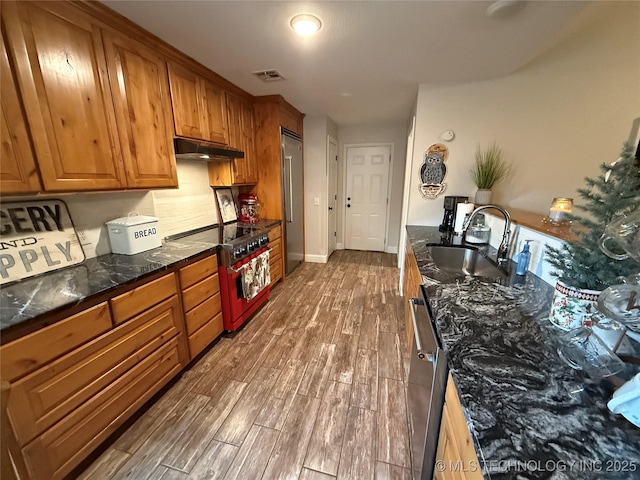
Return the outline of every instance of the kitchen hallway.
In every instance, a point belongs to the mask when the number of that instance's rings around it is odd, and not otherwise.
[[[273,290],[270,300],[235,337],[223,337],[190,367],[172,387],[123,432],[79,478],[86,479],[160,479],[164,480],[263,479],[319,480],[340,479],[410,480],[411,475],[405,388],[408,366],[403,304],[397,288],[399,276],[395,255],[360,251],[335,251],[327,264],[304,263]]]

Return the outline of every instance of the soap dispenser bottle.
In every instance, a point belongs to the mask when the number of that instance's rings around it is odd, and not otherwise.
[[[527,271],[529,264],[531,256],[530,248],[529,247],[529,243],[533,240],[526,240],[522,251],[518,254],[516,274],[519,275],[525,275]]]

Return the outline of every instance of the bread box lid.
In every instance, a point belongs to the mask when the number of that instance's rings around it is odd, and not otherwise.
[[[106,222],[106,225],[130,226],[134,226],[158,221],[157,217],[141,215],[137,214],[137,212],[132,212],[126,217],[122,217]]]

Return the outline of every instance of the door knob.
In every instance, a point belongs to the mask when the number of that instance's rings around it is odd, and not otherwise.
[[[347,208],[350,208],[351,205],[349,204],[347,204]]]

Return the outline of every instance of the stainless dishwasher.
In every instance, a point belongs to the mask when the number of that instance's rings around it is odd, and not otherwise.
[[[430,311],[424,286],[420,286],[420,298],[409,299],[414,332],[414,339],[411,356],[407,394],[407,398],[410,427],[412,466],[412,480],[431,480],[433,476],[441,420],[444,402],[448,371],[446,356],[438,336]]]

